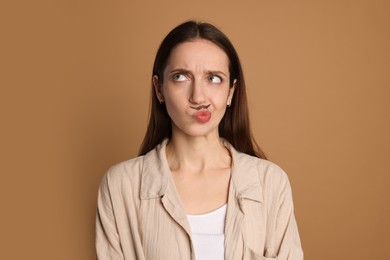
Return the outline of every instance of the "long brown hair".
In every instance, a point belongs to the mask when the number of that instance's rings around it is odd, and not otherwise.
[[[204,39],[212,42],[221,48],[227,54],[229,61],[230,83],[231,88],[235,79],[236,81],[236,88],[232,100],[230,108],[227,109],[219,125],[219,135],[231,143],[236,150],[254,156],[265,159],[267,158],[255,141],[250,130],[247,101],[244,78],[239,58],[237,53],[234,47],[226,35],[213,25],[194,21],[188,21],[174,28],[165,38],[161,44],[157,52],[153,68],[153,76],[157,75],[161,85],[163,82],[163,72],[172,49],[179,44],[197,39]],[[171,120],[166,110],[165,106],[160,104],[157,98],[152,81],[151,101],[151,105],[149,122],[145,136],[138,155],[143,155],[155,148],[156,145],[163,141],[163,139],[171,137],[172,131]]]

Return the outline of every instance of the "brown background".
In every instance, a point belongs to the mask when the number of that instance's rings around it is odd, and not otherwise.
[[[159,44],[166,33],[180,22],[194,18],[214,23],[231,38],[241,57],[247,81],[253,132],[271,160],[283,167],[289,175],[293,188],[297,218],[307,259],[323,260],[336,259],[389,259],[390,234],[390,168],[389,164],[390,148],[390,1],[205,1],[129,1],[73,0],[39,1],[3,1],[0,5],[1,117],[1,194],[0,259],[94,259],[94,224],[97,189],[101,178],[109,166],[136,155],[146,127],[152,62]]]

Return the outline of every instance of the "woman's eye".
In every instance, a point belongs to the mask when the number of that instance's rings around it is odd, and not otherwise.
[[[211,77],[210,75],[209,81],[213,83],[220,83],[222,82],[222,78],[218,76],[214,75],[212,75]]]
[[[187,80],[187,77],[183,74],[176,74],[173,76],[173,80],[179,82]]]

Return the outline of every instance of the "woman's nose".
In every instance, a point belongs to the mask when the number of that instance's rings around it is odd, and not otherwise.
[[[204,87],[200,80],[195,80],[192,85],[191,87],[191,91],[189,101],[192,103],[197,104],[201,104],[205,102],[206,100],[205,94],[204,91]]]

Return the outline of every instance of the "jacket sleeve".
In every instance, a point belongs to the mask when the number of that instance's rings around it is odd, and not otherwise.
[[[96,251],[98,260],[120,260],[124,259],[122,251],[117,227],[114,213],[112,200],[108,180],[107,174],[102,181],[99,189],[98,196],[97,208],[96,221]]]
[[[303,252],[297,225],[294,214],[294,210],[291,187],[287,176],[282,170],[281,173],[274,184],[273,190],[275,191],[271,206],[271,213],[268,224],[269,235],[268,240],[269,247],[265,251],[266,256],[276,258],[279,260],[303,260]]]

